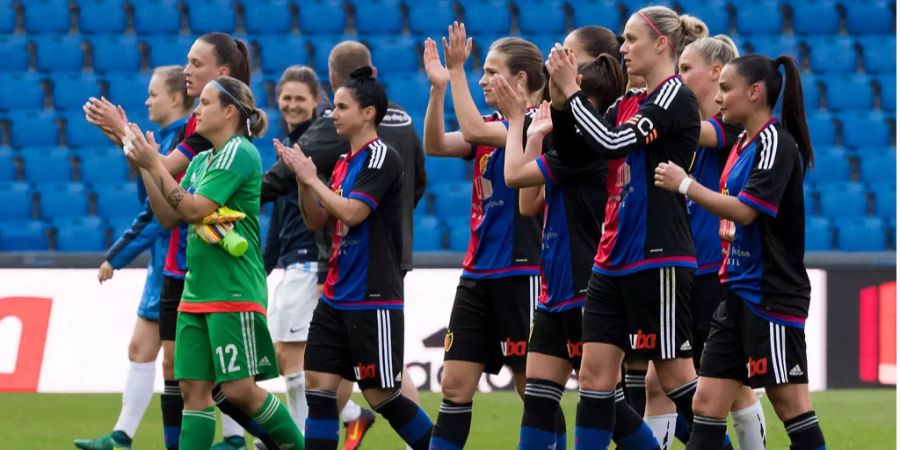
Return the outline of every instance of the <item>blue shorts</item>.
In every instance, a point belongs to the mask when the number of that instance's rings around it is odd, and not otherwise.
[[[160,317],[160,296],[162,284],[162,270],[155,270],[151,265],[148,270],[144,289],[137,313],[138,317],[148,320],[158,321]]]

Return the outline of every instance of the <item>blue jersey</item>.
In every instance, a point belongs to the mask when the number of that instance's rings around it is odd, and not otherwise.
[[[723,284],[747,303],[749,308],[763,318],[782,325],[802,328],[808,313],[810,298],[810,286],[803,260],[804,254],[804,231],[803,162],[796,143],[790,134],[772,120],[752,139],[742,140],[732,149],[720,182],[720,189],[723,194],[735,196],[742,202],[758,211],[760,215],[751,223],[745,226],[722,218],[720,226],[723,254],[727,255],[720,270],[720,278]]]

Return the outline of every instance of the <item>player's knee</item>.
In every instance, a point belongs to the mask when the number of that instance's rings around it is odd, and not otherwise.
[[[212,382],[192,380],[181,380],[179,383],[184,403],[186,409],[198,410],[203,409],[213,404],[212,395]]]
[[[698,389],[695,393],[692,403],[692,409],[695,415],[698,415],[708,417],[725,417],[727,414],[727,408],[723,409],[717,404],[721,402],[716,400],[719,396],[716,392],[712,392],[707,389]]]
[[[610,391],[614,390],[617,383],[617,374],[610,371],[603,371],[601,367],[590,366],[583,364],[579,373],[579,386],[584,389],[593,390]],[[603,373],[605,372],[612,372],[610,373]]]
[[[457,403],[466,403],[471,401],[474,396],[474,392],[477,387],[477,379],[474,384],[460,376],[445,373],[441,381],[441,385],[442,395],[444,399]]]
[[[767,396],[772,404],[774,410],[781,421],[785,421],[791,419],[809,411],[812,407],[801,396],[791,395],[784,395],[780,392],[776,393],[771,393]]]

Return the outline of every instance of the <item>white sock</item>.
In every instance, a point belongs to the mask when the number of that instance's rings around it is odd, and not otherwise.
[[[144,414],[153,396],[153,388],[156,369],[156,362],[141,363],[131,362],[127,376],[125,388],[122,397],[122,405],[119,418],[113,430],[121,431],[133,438]]]
[[[732,412],[732,416],[740,450],[765,450],[766,440],[766,429],[765,418],[761,402],[758,401],[747,408]]]
[[[651,429],[660,446],[660,450],[669,450],[672,443],[675,439],[675,431],[677,418],[678,414],[663,414],[665,415],[651,416],[646,416],[644,419],[645,422]]]
[[[221,413],[222,421],[222,433],[223,439],[228,437],[237,436],[244,437],[244,430],[242,426],[229,416],[227,414]]]
[[[340,413],[340,420],[345,423],[350,422],[356,420],[360,417],[361,413],[361,407],[350,399]]]
[[[305,395],[305,376],[303,372],[286,374],[285,379],[287,398],[287,406],[290,413],[295,422],[301,430],[305,429],[305,422],[309,413],[309,409]]]

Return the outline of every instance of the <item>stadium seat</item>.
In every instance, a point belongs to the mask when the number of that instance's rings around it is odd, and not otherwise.
[[[408,6],[409,22],[409,26],[410,32],[414,35],[424,35],[439,39],[438,37],[446,34],[447,26],[457,19],[451,2],[443,0],[438,2],[409,2]]]
[[[120,237],[124,234],[124,232],[131,228],[134,218],[122,217],[114,218],[107,220],[108,225],[111,232],[112,244]]]
[[[257,107],[263,108],[273,106],[269,100],[265,85],[269,81],[262,77],[256,76],[251,78],[250,88],[253,94],[255,105]]]
[[[402,106],[404,109],[419,112],[424,112],[427,106],[428,100],[428,95],[422,94],[429,92],[430,84],[426,75],[422,72],[410,72],[391,75],[379,76],[379,80],[384,84],[388,94],[389,99]],[[445,101],[451,101],[449,96],[445,96]],[[374,64],[380,68],[378,61],[377,59]]]
[[[549,53],[556,43],[563,43],[564,38],[562,34],[551,34],[549,35],[532,35],[524,36],[525,39],[535,44],[538,48],[543,56],[549,55]]]
[[[182,14],[179,5],[179,0],[142,0],[138,2],[132,2],[134,9],[134,27],[136,32],[141,35],[172,35],[178,33],[181,28],[181,20]]]
[[[463,214],[468,215],[472,205],[471,195],[472,183],[465,181],[461,181],[450,183],[434,184],[432,191],[435,196],[435,211],[437,216],[445,219],[449,219]]]
[[[857,68],[857,56],[856,43],[854,39],[846,36],[810,36],[806,41],[809,48],[810,67],[814,73],[825,73],[829,74],[848,73],[854,73]]]
[[[40,203],[40,217],[46,220],[53,220],[59,218],[66,218],[86,216],[89,212],[88,189],[83,183],[78,183],[66,182],[62,183],[56,182],[37,184]]]
[[[120,183],[116,184],[95,184],[94,188],[96,195],[97,214],[102,217],[107,218],[130,218],[134,216],[142,210],[142,205],[138,200],[137,187],[135,183]]]
[[[833,230],[829,220],[821,217],[805,217],[805,245],[806,251],[829,251],[833,249]]]
[[[15,9],[12,4],[6,5],[0,4],[0,34],[6,35],[14,33],[16,26],[16,14]]]
[[[807,123],[813,144],[831,146],[835,144],[836,136],[836,129],[832,115],[826,111],[807,111]]]
[[[150,37],[145,40],[149,48],[149,57],[150,67],[157,67],[167,65],[184,65],[187,60],[187,55],[196,38],[190,36],[165,35],[167,36],[160,36]]]
[[[860,162],[860,179],[865,182],[870,183],[878,183],[896,181],[896,152],[891,152],[880,155],[866,155]]]
[[[846,7],[846,25],[848,33],[852,35],[867,34],[893,34],[895,30],[893,20],[895,15],[891,10],[887,1],[848,1],[844,3]]]
[[[36,47],[36,66],[39,71],[46,72],[75,72],[83,70],[84,56],[82,50],[82,44],[79,37],[75,36],[47,35],[42,35],[31,37]]]
[[[880,91],[880,108],[885,111],[890,111],[892,112],[896,110],[896,101],[897,97],[896,88],[896,73],[890,73],[879,77],[878,79]]]
[[[98,78],[90,74],[71,74],[63,73],[57,75],[52,78],[53,94],[53,102],[56,108],[60,110],[69,110],[78,111],[81,115],[82,121],[84,121],[84,114],[81,109],[89,97],[100,98],[101,92]]]
[[[624,21],[621,10],[618,3],[613,0],[602,0],[596,1],[580,0],[570,2],[573,9],[574,28],[578,28],[584,26],[594,25],[606,27],[617,34],[622,28]]]
[[[0,221],[0,251],[47,251],[49,248],[49,241],[47,237],[47,228],[44,223],[36,220],[19,220],[15,221]]]
[[[126,111],[138,109],[145,110],[144,103],[147,97],[150,78],[149,74],[130,73],[128,74],[111,74],[108,78],[109,87],[108,92],[110,101],[123,107]]]
[[[469,90],[473,99],[481,114],[486,115],[492,113],[492,107],[487,104],[484,96],[483,89],[479,84],[483,74],[476,72],[470,72],[467,78]]]
[[[309,57],[308,46],[306,39],[300,36],[288,35],[265,35],[259,37],[257,41],[260,48],[260,66],[265,73],[280,76],[281,72],[287,67],[294,64],[308,64]]]
[[[453,183],[466,182],[471,178],[471,174],[465,161],[457,158],[426,157],[425,162],[426,172],[428,180],[430,186],[439,186],[445,183]]]
[[[790,55],[800,62],[800,56],[799,43],[796,37],[790,35],[776,34],[771,35],[755,35],[748,39],[752,48],[753,52],[762,54],[772,58],[782,55]]]
[[[836,3],[829,0],[801,0],[792,2],[791,6],[793,13],[793,28],[795,33],[800,35],[827,34],[837,34],[839,30],[839,24],[840,18]]]
[[[100,217],[80,217],[76,218],[66,218],[56,219],[52,221],[53,227],[55,231],[55,250],[67,252],[100,252],[106,250],[106,223]]]
[[[816,199],[817,193],[811,186],[804,182],[803,190],[804,196],[804,211],[807,217],[811,217],[816,215],[817,209],[817,203]]]
[[[100,184],[122,183],[127,181],[129,177],[129,167],[124,156],[120,150],[114,148],[108,151],[101,150],[87,149],[83,152],[79,154],[80,166],[80,180],[85,183],[90,183],[95,185]]]
[[[70,13],[68,1],[62,0],[29,0],[26,2],[20,2],[24,9],[24,28],[27,33],[32,34],[51,34],[49,33],[62,34],[68,32],[70,28]]]
[[[10,142],[13,147],[19,148],[29,146],[54,146],[59,144],[59,130],[56,115],[52,112],[44,111],[22,110],[9,111],[8,117],[11,123],[11,135]]]
[[[299,27],[302,34],[339,34],[345,32],[346,22],[346,14],[340,1],[320,0],[297,0],[297,4],[299,9]]]
[[[563,35],[566,30],[566,12],[563,2],[559,0],[539,0],[520,3],[519,9],[519,25],[521,33],[526,34],[542,33]]]
[[[885,182],[869,184],[874,197],[875,215],[886,220],[896,217],[896,205],[897,199],[896,194],[896,184],[895,180],[891,180]]]
[[[66,182],[71,181],[73,172],[71,161],[71,155],[67,148],[57,147],[29,147],[21,151],[20,155],[23,161],[25,180],[31,183]]]
[[[874,217],[840,217],[835,220],[837,231],[837,235],[838,249],[844,251],[884,251],[887,246],[887,240],[885,232],[885,225],[882,219]]]
[[[500,0],[468,0],[463,3],[464,17],[467,33],[470,34],[484,33],[509,34],[511,25],[511,15],[508,2]]]
[[[24,72],[18,72],[16,73],[0,73],[0,110],[12,110],[19,111],[29,109],[39,109],[44,107],[44,90],[41,83],[41,78],[35,74]]]
[[[850,147],[883,146],[889,145],[890,129],[886,121],[885,115],[879,112],[872,111],[870,112],[851,112],[840,115],[839,118],[842,124],[843,144]]]
[[[16,181],[17,172],[14,154],[10,148],[6,147],[0,147],[0,183],[6,183]]]
[[[830,181],[845,181],[850,179],[850,165],[845,151],[839,147],[826,149],[816,149],[815,156],[815,164],[813,168],[806,173],[805,181],[814,183]]]
[[[403,16],[400,4],[397,0],[370,0],[356,3],[355,23],[357,32],[362,35],[395,35],[401,33],[403,28]]]
[[[457,252],[463,252],[467,251],[468,246],[471,235],[470,229],[469,214],[463,215],[458,214],[450,219],[445,220],[448,231],[448,236],[449,250]]]
[[[665,6],[673,9],[677,9],[677,1],[673,0],[620,0],[626,11],[626,15],[630,15],[635,13],[642,8],[650,6]]]
[[[217,32],[234,33],[236,26],[236,15],[233,2],[229,0],[207,0],[203,1],[195,1],[187,3],[188,7],[188,21],[191,32],[198,35],[210,32]]]
[[[681,1],[685,13],[700,18],[706,23],[710,35],[724,34],[729,34],[730,30],[730,17],[727,2],[722,0],[708,0],[696,1],[690,2]]]
[[[65,128],[66,144],[73,147],[100,146],[109,144],[108,138],[96,127],[85,120],[83,111],[72,111],[64,116],[65,122]]]
[[[285,0],[266,0],[262,1],[254,1],[251,7],[244,7],[244,27],[247,32],[252,35],[269,34],[288,34],[291,30],[292,18],[292,14],[289,1]]]
[[[79,32],[89,34],[100,34],[105,33],[116,34],[120,34],[124,32],[126,28],[126,14],[123,0],[78,0]]]
[[[3,219],[0,224],[8,220],[30,220],[33,216],[33,194],[28,184],[24,182],[0,182],[0,202],[3,206]]]
[[[837,182],[824,182],[817,185],[819,190],[820,198],[819,206],[823,215],[830,218],[866,216],[868,208],[868,201],[865,187],[862,183],[854,182]]]
[[[28,70],[29,61],[28,48],[28,43],[25,37],[8,34],[0,35],[0,58],[3,62],[0,66],[0,72],[18,72]]]
[[[414,72],[418,66],[419,56],[419,52],[417,49],[416,40],[410,37],[396,36],[383,36],[379,37],[362,38],[372,52],[373,64],[378,68],[386,73],[393,73]]]
[[[439,251],[443,248],[443,237],[442,228],[438,219],[432,216],[415,216],[413,225],[414,229],[413,250],[417,252],[422,251],[422,252]]]
[[[742,3],[736,7],[736,27],[738,34],[744,35],[771,34],[780,34],[783,29],[783,22],[784,18],[781,6],[777,1],[764,0],[757,3]]]
[[[112,35],[110,36],[97,36],[90,39],[92,51],[92,62],[94,71],[103,74],[113,72],[136,72],[140,70],[142,55],[136,38],[129,36]]]
[[[896,37],[892,35],[886,35],[882,36],[866,36],[858,38],[863,52],[863,65],[868,73],[890,74],[892,75],[896,73]]]
[[[820,109],[820,100],[821,96],[820,92],[821,88],[820,83],[815,75],[808,73],[801,75],[801,80],[803,91],[805,110],[815,110]]]
[[[313,35],[307,37],[313,49],[313,57],[312,61],[313,67],[320,76],[321,81],[326,82],[328,71],[328,58],[332,48],[340,42],[349,39],[356,40],[360,37],[349,35],[323,35],[321,36]]]
[[[862,75],[837,75],[827,77],[825,83],[825,89],[828,107],[831,111],[864,110],[868,110],[873,107],[874,99],[872,89],[872,80],[868,76]]]

